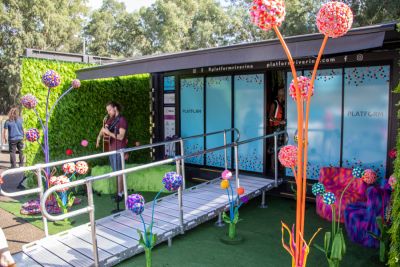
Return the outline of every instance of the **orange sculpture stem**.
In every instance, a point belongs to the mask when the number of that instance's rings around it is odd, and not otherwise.
[[[302,198],[305,200],[302,203],[301,210],[301,214],[304,216],[305,212],[306,185],[307,179],[307,174],[306,169],[307,171],[308,153],[308,134],[309,116],[311,93],[312,92],[314,88],[314,84],[317,72],[321,58],[328,40],[328,36],[326,34],[321,45],[318,55],[317,59],[314,66],[308,92],[309,92],[307,95],[305,121],[305,129],[304,138],[305,136],[304,145],[305,149],[304,150],[304,165],[303,167],[305,171],[304,170],[303,177],[303,188],[302,192],[303,194]],[[304,223],[302,224],[301,232],[304,233]],[[300,219],[304,222],[305,219],[303,216],[303,218]]]
[[[303,158],[303,147],[301,144],[298,148],[297,163],[297,175],[296,188],[297,186],[296,195],[296,223],[295,242],[296,246],[295,257],[295,263],[297,267],[300,260],[300,254],[303,246],[301,237],[300,236],[300,230],[302,229],[302,225],[305,222],[300,219],[304,217],[301,213],[302,209],[301,210],[302,194],[302,180],[303,166],[302,162]],[[298,129],[302,129],[298,132],[298,139],[303,141],[303,106],[301,103],[300,94],[300,90],[298,86],[297,73],[295,68],[293,59],[289,50],[277,26],[272,26],[285,52],[290,64],[292,74],[294,79],[294,83],[297,97],[296,98],[297,113],[298,123]]]

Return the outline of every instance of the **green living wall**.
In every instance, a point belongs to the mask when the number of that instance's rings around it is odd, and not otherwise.
[[[129,146],[133,146],[137,140],[142,144],[148,144],[150,139],[149,124],[149,105],[149,74],[145,74],[105,79],[82,81],[81,88],[73,90],[60,101],[51,115],[49,126],[50,157],[51,161],[103,152],[95,147],[97,135],[102,126],[102,122],[106,114],[105,104],[111,100],[119,102],[123,106],[122,113],[128,121],[128,136]],[[47,93],[47,88],[41,83],[41,77],[47,70],[52,69],[59,73],[61,77],[61,85],[50,90],[50,107],[61,94],[70,87],[71,81],[76,78],[75,70],[91,66],[86,64],[26,58],[22,63],[21,79],[22,81],[21,96],[29,93],[35,95],[38,101],[37,110],[40,116],[44,119]],[[28,166],[43,161],[43,154],[38,143],[26,143],[25,152]],[[43,137],[43,133],[39,121],[32,110],[23,109],[24,130],[35,127],[39,129]],[[129,158],[129,162],[147,162],[150,158],[149,151],[132,152]],[[90,166],[108,163],[107,158],[89,162]],[[90,144],[86,147],[81,146],[82,139],[87,139]],[[65,153],[67,149],[72,149],[73,155],[68,157]]]

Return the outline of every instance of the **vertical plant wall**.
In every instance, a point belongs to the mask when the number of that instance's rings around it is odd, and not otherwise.
[[[96,139],[106,113],[105,104],[112,100],[122,104],[122,113],[129,123],[128,134],[129,147],[134,146],[137,141],[143,144],[149,143],[150,138],[149,125],[150,112],[149,107],[149,74],[143,74],[106,79],[83,81],[81,87],[72,91],[61,100],[51,115],[49,126],[50,160],[52,161],[102,152],[101,148],[96,148]],[[44,117],[45,113],[47,90],[41,81],[41,77],[47,70],[52,69],[59,73],[61,77],[61,85],[52,89],[49,106],[70,86],[72,80],[76,78],[75,70],[91,66],[87,64],[64,62],[50,60],[34,59],[27,58],[22,60],[22,69],[21,74],[22,86],[20,95],[32,94],[38,99],[37,109],[39,116]],[[43,154],[38,143],[26,143],[25,152],[27,165],[43,162]],[[23,109],[24,129],[37,128],[41,130],[40,124],[32,110]],[[129,162],[144,162],[150,159],[149,151],[132,152],[129,158]],[[92,164],[108,164],[108,157],[92,162]],[[88,146],[81,146],[82,140],[88,140]],[[72,151],[72,155],[67,155],[67,150]]]

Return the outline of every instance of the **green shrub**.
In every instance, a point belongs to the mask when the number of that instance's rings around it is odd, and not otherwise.
[[[165,173],[171,171],[175,171],[175,166],[169,165],[162,165],[164,166],[159,166],[146,169],[131,173],[127,174],[127,181],[128,189],[132,189],[138,192],[146,191],[147,192],[158,192],[163,188],[162,179]],[[111,179],[100,180],[93,183],[93,189],[99,193],[108,194],[116,194],[116,179],[111,178]],[[108,173],[112,171],[110,166],[97,166],[92,168],[91,173],[92,176],[97,176],[103,174]],[[128,164],[125,168],[130,168],[136,166],[136,164]]]

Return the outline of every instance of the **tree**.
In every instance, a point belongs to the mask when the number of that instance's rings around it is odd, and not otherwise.
[[[89,44],[88,46],[91,54],[102,56],[122,56],[122,49],[117,41],[122,39],[117,36],[124,36],[124,32],[118,31],[120,24],[127,19],[128,14],[125,9],[126,9],[124,4],[115,0],[104,0],[100,9],[95,11],[91,14],[89,22],[85,29],[85,35],[89,40]]]
[[[79,48],[81,43],[78,37],[74,37],[82,30],[83,19],[87,12],[87,8],[83,0],[38,0],[34,1],[24,0],[3,0],[0,4],[0,38],[1,42],[0,53],[0,81],[2,81],[0,91],[0,112],[4,113],[8,110],[8,106],[16,103],[18,96],[20,85],[20,57],[23,55],[25,48],[30,48],[70,52],[76,52]]]

